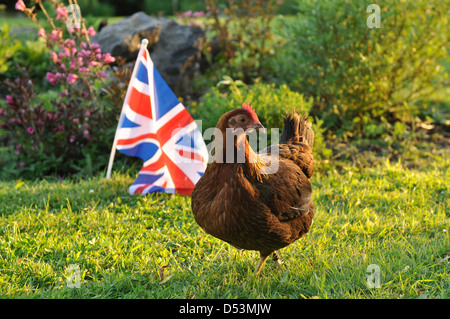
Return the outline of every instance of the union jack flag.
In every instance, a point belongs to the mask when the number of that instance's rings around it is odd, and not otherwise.
[[[205,171],[208,158],[208,154],[206,146],[196,123],[163,79],[153,64],[146,46],[147,42],[143,42],[133,72],[125,99],[115,139],[117,150],[126,155],[141,158],[144,162],[143,166],[134,182],[129,188],[130,194],[146,194],[152,192],[176,193],[186,195],[191,195],[193,188]]]

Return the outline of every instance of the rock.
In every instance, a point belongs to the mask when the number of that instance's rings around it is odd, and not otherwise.
[[[147,38],[149,42],[147,48],[156,67],[161,75],[177,96],[185,96],[190,94],[192,89],[192,81],[196,74],[200,73],[200,66],[201,52],[205,37],[204,31],[197,27],[185,26],[178,23],[170,19],[162,17],[151,17],[142,12],[139,12],[114,24],[104,26],[95,36],[91,38],[91,42],[99,44],[103,52],[108,52],[115,57],[120,56],[125,58],[129,61],[135,61],[139,50],[142,39]]]

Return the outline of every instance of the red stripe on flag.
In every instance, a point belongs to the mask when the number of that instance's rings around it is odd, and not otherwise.
[[[171,119],[162,127],[158,130],[157,134],[161,145],[164,145],[172,136],[172,135],[177,128],[182,128],[194,121],[193,119],[187,111],[187,110],[184,109],[181,111]]]
[[[204,157],[197,153],[184,150],[178,150],[179,154],[183,157],[194,160],[203,161],[203,162],[205,161],[204,158],[202,158]]]
[[[156,134],[152,133],[148,133],[134,138],[126,139],[120,139],[117,141],[117,145],[127,145],[132,144],[140,140],[147,138],[151,138],[156,139]]]
[[[146,188],[151,185],[147,184],[142,186],[141,186],[137,188],[136,189],[134,193],[135,194],[142,194],[142,193],[145,189]]]
[[[165,166],[165,164],[162,156],[161,155],[157,162],[155,162],[145,166],[140,170],[143,171],[148,171],[155,172],[159,170]]]
[[[141,115],[150,118],[152,118],[151,104],[150,96],[146,94],[139,92],[136,88],[132,87],[128,104],[132,110]]]
[[[176,164],[172,162],[172,161],[163,151],[163,155],[165,163],[166,164],[175,187],[177,193],[185,195],[191,195],[192,191],[193,190],[195,185],[192,182]]]

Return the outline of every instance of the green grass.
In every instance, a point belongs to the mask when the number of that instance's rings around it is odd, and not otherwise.
[[[316,216],[309,235],[279,252],[284,264],[276,271],[269,260],[258,277],[253,274],[258,257],[256,252],[247,251],[241,256],[238,250],[204,233],[195,222],[190,209],[190,198],[165,194],[154,194],[142,197],[128,195],[127,188],[134,178],[118,173],[110,180],[99,178],[76,181],[0,182],[0,296],[11,298],[373,298],[418,298],[450,298],[449,263],[444,259],[450,251],[449,230],[449,159],[434,160],[421,170],[409,170],[399,164],[386,163],[370,168],[347,167],[339,172],[335,170],[314,174],[313,181]],[[367,268],[371,263],[380,266],[380,288],[369,288],[366,282]],[[72,275],[67,269],[72,264],[79,266],[81,280],[79,289],[66,280]]]

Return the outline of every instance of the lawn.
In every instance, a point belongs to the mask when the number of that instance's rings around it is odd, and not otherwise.
[[[30,181],[0,182],[0,296],[11,298],[450,298],[449,269],[450,240],[449,201],[450,160],[443,158],[431,161],[420,170],[406,168],[400,164],[385,162],[374,167],[362,168],[348,165],[339,170],[318,171],[313,178],[314,200],[318,209],[309,235],[279,252],[284,264],[276,270],[269,260],[258,277],[252,273],[259,257],[256,252],[246,251],[241,256],[238,250],[204,233],[195,222],[190,209],[190,198],[165,194],[152,194],[144,197],[128,195],[127,188],[134,178],[125,173],[116,173],[110,181],[99,177],[76,181]],[[373,286],[375,276],[368,272],[369,264],[379,270],[379,288]],[[79,281],[74,280],[79,270]]]

